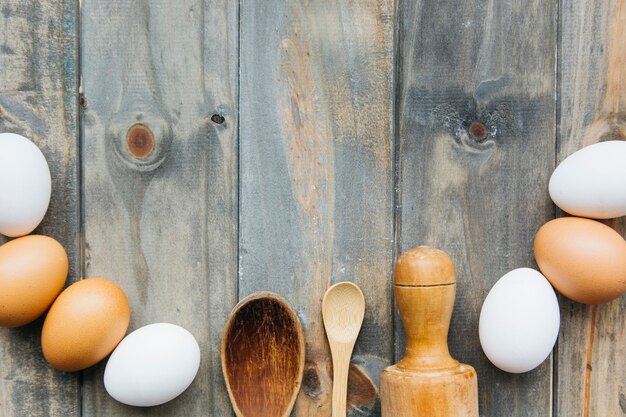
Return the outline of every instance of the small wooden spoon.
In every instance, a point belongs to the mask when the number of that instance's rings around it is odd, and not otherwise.
[[[350,282],[341,282],[329,287],[324,296],[322,310],[324,324],[331,351],[333,363],[332,417],[346,417],[347,388],[348,376],[351,355],[364,318],[365,308],[365,300],[362,292],[358,286]]]
[[[268,292],[260,292],[248,296],[235,306],[227,322],[221,345],[222,368],[229,395],[235,412],[238,417],[289,417],[301,385],[305,360],[305,347],[302,327],[296,314],[282,297]]]

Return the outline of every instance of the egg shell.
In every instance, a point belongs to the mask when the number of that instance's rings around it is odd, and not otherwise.
[[[520,268],[509,272],[499,279],[489,292],[482,307],[479,322],[479,337],[482,348],[489,360],[500,369],[512,373],[521,373],[529,371],[540,365],[550,354],[558,336],[560,324],[560,315],[558,301],[554,290],[543,275],[532,268]]]
[[[0,327],[12,327],[24,325],[38,318],[47,310],[61,291],[66,281],[68,270],[68,256],[62,245],[51,237],[37,235],[32,235],[18,238],[8,242],[0,247]]]
[[[618,217],[626,215],[626,141],[617,140],[597,143],[586,147],[574,153],[561,162],[552,174],[549,184],[549,193],[555,204],[568,213],[576,216],[603,219]]]
[[[584,218],[568,217],[553,220],[543,225],[539,230],[535,238],[534,245],[535,258],[541,271],[555,288],[563,295],[575,301],[586,304],[598,304],[608,302],[618,297],[626,291],[626,242],[619,233],[604,224],[597,221]]]
[[[110,281],[100,278],[89,278],[74,283],[61,293],[51,307],[43,325],[41,342],[44,356],[49,363],[58,370],[71,372],[81,370],[96,364],[110,354],[124,336],[128,327],[130,318],[130,307],[126,296],[120,287]]]
[[[104,375],[104,384],[107,391],[113,398],[122,403],[135,406],[154,406],[170,401],[186,390],[193,381],[198,371],[200,363],[200,348],[194,336],[187,330],[177,325],[166,323],[155,323],[139,328],[124,338],[109,358]]]
[[[35,144],[23,136],[12,133],[0,133],[0,233],[12,237],[23,236],[33,231],[40,223],[44,217],[49,205],[51,194],[51,177],[47,162],[43,154]]]

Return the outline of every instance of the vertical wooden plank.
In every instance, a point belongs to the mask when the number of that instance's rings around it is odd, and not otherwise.
[[[595,4],[577,0],[562,0],[561,4],[559,66],[560,71],[559,94],[560,121],[558,135],[558,162],[582,147],[604,140],[626,139],[626,0],[612,0]],[[626,332],[624,325],[626,318],[626,296],[612,302],[595,307],[587,306],[561,298],[562,328],[558,343],[557,370],[557,415],[563,417],[626,416]],[[621,218],[607,222],[626,237],[626,218]]]
[[[187,328],[199,341],[202,357],[200,371],[191,387],[178,398],[162,406],[145,409],[123,406],[106,395],[102,383],[103,364],[84,373],[83,410],[86,416],[161,416],[230,415],[230,408],[221,373],[219,354],[220,335],[228,313],[236,301],[237,269],[237,111],[237,3],[224,0],[149,1],[145,0],[107,2],[84,0],[82,17],[82,55],[85,107],[83,145],[85,258],[86,276],[106,276],[121,285],[128,295],[131,305],[131,330],[153,322],[171,322]]]
[[[76,280],[80,273],[79,228],[79,202],[77,108],[78,75],[77,70],[77,38],[76,34],[77,4],[73,1],[45,1],[3,0],[0,6],[0,132],[14,132],[28,137],[39,146],[48,161],[52,178],[52,196],[49,209],[42,223],[33,233],[48,235],[62,243],[68,253],[70,262],[69,282]],[[0,416],[77,416],[81,410],[77,375],[57,372],[47,365],[41,353],[40,335],[43,318],[30,324],[16,329],[0,329]],[[7,238],[0,237],[2,244]]]
[[[401,179],[400,251],[421,244],[431,245],[448,251],[456,265],[458,280],[457,299],[449,339],[451,353],[461,361],[473,365],[478,372],[480,416],[548,416],[552,414],[552,367],[550,359],[529,374],[513,375],[500,371],[488,362],[481,349],[478,336],[478,318],[483,301],[493,284],[505,273],[517,267],[536,266],[533,259],[533,237],[539,227],[553,216],[554,211],[547,192],[547,182],[554,166],[555,100],[556,2],[448,1],[421,0],[399,2],[398,100]],[[404,346],[400,335],[397,345],[400,355]]]
[[[346,280],[358,282],[366,297],[366,316],[354,354],[350,378],[348,407],[350,416],[380,415],[378,391],[380,371],[392,358],[392,332],[391,273],[393,238],[392,118],[393,2],[388,0],[340,0],[317,2],[251,0],[241,3],[241,53],[240,252],[240,297],[261,290],[270,290],[285,296],[298,312],[306,331],[307,362],[302,390],[295,407],[295,416],[329,416],[331,387],[330,358],[321,316],[322,296],[330,283]]]

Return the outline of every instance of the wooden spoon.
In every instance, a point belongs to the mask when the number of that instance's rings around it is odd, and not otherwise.
[[[331,351],[333,363],[332,417],[346,417],[347,388],[348,376],[351,355],[364,318],[365,306],[365,300],[362,292],[358,286],[350,282],[341,282],[329,287],[324,296],[322,310],[324,324]]]
[[[305,360],[305,347],[302,327],[296,314],[282,297],[268,292],[260,292],[248,296],[235,306],[227,322],[221,345],[222,368],[229,395],[235,412],[238,417],[289,417],[301,385]]]

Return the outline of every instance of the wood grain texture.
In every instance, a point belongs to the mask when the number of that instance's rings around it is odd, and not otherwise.
[[[505,273],[517,267],[534,266],[532,249],[534,233],[555,213],[547,192],[548,179],[554,167],[555,101],[555,65],[557,6],[555,2],[508,3],[495,0],[466,2],[421,0],[400,1],[398,27],[398,128],[400,152],[400,250],[421,244],[437,247],[449,253],[457,271],[457,298],[449,336],[450,353],[460,361],[474,366],[478,375],[480,416],[531,416],[544,417],[552,415],[552,367],[550,359],[530,373],[515,375],[502,372],[489,363],[480,346],[478,334],[478,319],[483,300],[494,283]],[[399,356],[403,351],[403,337],[399,333],[396,345]]]
[[[48,235],[58,240],[65,248],[69,256],[68,285],[80,276],[79,225],[79,202],[77,104],[78,83],[77,60],[77,7],[74,1],[43,1],[3,0],[0,6],[0,132],[12,132],[26,136],[38,145],[47,159],[52,179],[52,196],[48,211],[42,223],[33,233]],[[41,353],[40,336],[43,318],[20,328],[0,329],[0,417],[42,416],[78,416],[80,409],[79,380],[77,375],[58,372],[48,366]],[[0,242],[4,243],[7,239],[0,236]]]
[[[243,299],[234,309],[227,322],[221,344],[222,367],[230,398],[236,415],[240,417],[263,417],[268,416],[289,417],[300,389],[304,373],[305,355],[304,332],[295,312],[283,298],[269,292],[257,292]]]
[[[347,280],[356,282],[364,292],[367,306],[365,319],[353,356],[348,393],[349,416],[381,415],[377,395],[380,372],[392,359],[391,276],[393,227],[392,126],[393,2],[388,0],[310,2],[253,0],[241,3],[241,27],[240,112],[241,116],[240,185],[240,297],[259,290],[271,290],[284,296],[297,311],[305,329],[307,357],[303,387],[295,408],[297,416],[328,416],[330,412],[331,379],[330,356],[322,324],[321,305],[323,294],[331,282]]]
[[[558,142],[557,163],[582,147],[604,140],[626,139],[626,0],[614,0],[603,2],[601,6],[577,0],[562,0],[560,24],[561,42],[559,46],[559,102],[560,122],[557,138]],[[561,296],[562,327],[557,347],[556,414],[561,417],[626,416],[626,331],[624,324],[626,317],[626,296],[612,302],[595,307],[578,304]],[[626,237],[626,222],[624,217],[606,222]]]
[[[131,300],[131,329],[160,320],[180,324],[194,333],[202,348],[201,370],[194,384],[182,397],[162,407],[144,409],[124,407],[107,396],[102,385],[103,363],[79,375],[58,372],[47,366],[40,352],[41,320],[18,329],[0,329],[0,416],[232,416],[220,366],[219,342],[226,319],[237,299],[263,289],[283,294],[296,310],[306,330],[307,367],[294,415],[326,417],[330,412],[332,364],[322,325],[321,298],[329,284],[347,279],[358,283],[366,296],[366,315],[349,371],[348,416],[381,416],[378,395],[380,372],[404,353],[404,334],[398,318],[392,319],[391,271],[396,233],[400,250],[427,243],[450,252],[458,273],[457,299],[448,340],[452,356],[477,368],[481,416],[619,417],[626,415],[626,298],[593,308],[560,298],[562,323],[553,369],[550,360],[529,374],[511,375],[498,371],[485,359],[478,341],[478,315],[486,294],[498,278],[515,267],[533,266],[532,241],[540,225],[557,215],[547,193],[547,181],[556,163],[583,146],[603,140],[626,138],[626,0],[539,2],[399,0],[282,1],[278,0],[154,0],[82,1],[82,13],[76,0],[1,0],[0,5],[0,130],[31,137],[47,157],[53,177],[52,205],[37,232],[59,239],[70,255],[69,283],[83,276],[104,276],[120,284]],[[82,20],[82,117],[78,118],[78,20]],[[626,236],[626,219],[606,222]],[[394,188],[398,188],[397,222],[394,226]],[[394,181],[394,157],[399,161],[398,182]]]
[[[86,276],[108,276],[127,292],[131,306],[131,330],[155,322],[170,322],[187,328],[199,342],[202,356],[200,370],[192,386],[180,397],[162,406],[146,409],[127,407],[116,402],[105,393],[102,383],[103,364],[84,372],[83,416],[167,416],[232,415],[220,367],[220,337],[228,314],[236,301],[237,195],[237,3],[220,0],[148,1],[144,0],[108,2],[85,0],[82,5],[82,76],[84,84],[83,189]]]

